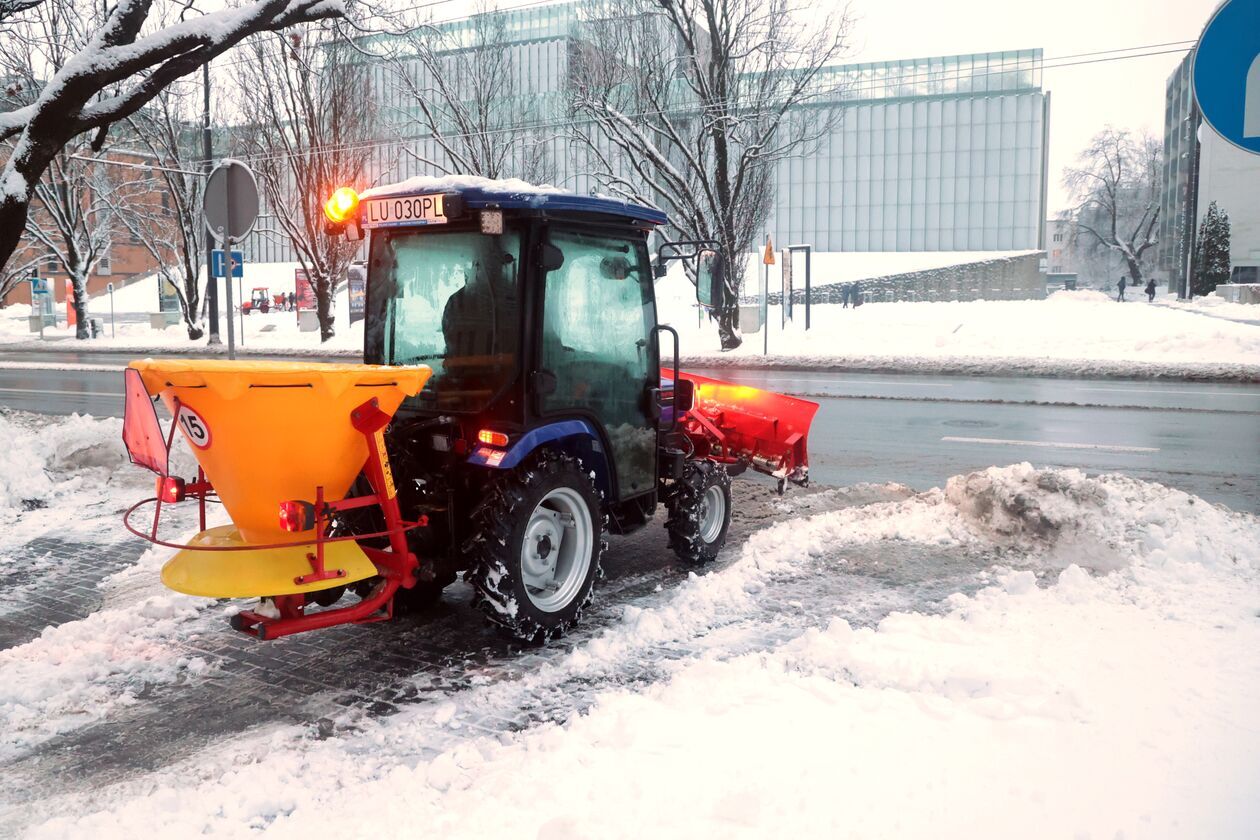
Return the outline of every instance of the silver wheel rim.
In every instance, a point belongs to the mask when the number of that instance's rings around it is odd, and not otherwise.
[[[710,544],[716,541],[722,529],[724,523],[726,510],[726,499],[721,487],[715,485],[708,487],[701,499],[698,513],[699,517],[699,536],[704,543]]]
[[[580,591],[591,566],[594,540],[591,514],[582,495],[572,488],[560,487],[546,494],[530,515],[521,550],[521,575],[526,594],[535,607],[546,612],[558,611],[568,605]]]

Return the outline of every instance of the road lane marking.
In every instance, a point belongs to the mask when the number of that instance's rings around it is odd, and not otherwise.
[[[1200,391],[1156,389],[1103,388],[1097,387],[1080,387],[1075,390],[1118,393],[1138,393],[1171,394],[1216,397],[1246,397],[1260,400],[1260,393],[1234,393],[1211,391]]]
[[[1138,453],[1147,453],[1160,452],[1158,448],[1115,445],[1036,441],[966,437],[945,436],[940,439],[944,442],[951,442],[1053,448],[1076,449]]]
[[[35,389],[0,387],[0,392],[9,393],[37,394],[52,395],[67,395],[89,397],[106,397],[122,399],[124,395],[118,392],[91,392],[79,390],[69,391],[65,390]]]
[[[0,360],[0,370],[64,371],[83,372],[120,372],[126,369],[127,365],[112,365],[42,362],[24,362]]]

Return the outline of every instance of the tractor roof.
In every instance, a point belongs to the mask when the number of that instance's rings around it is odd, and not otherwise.
[[[537,186],[518,179],[496,180],[473,176],[448,176],[438,177],[418,176],[396,183],[372,188],[361,194],[363,201],[379,198],[458,193],[468,209],[501,208],[507,210],[531,210],[608,215],[655,225],[668,224],[668,216],[657,208],[632,203],[611,197],[583,195],[550,186]]]

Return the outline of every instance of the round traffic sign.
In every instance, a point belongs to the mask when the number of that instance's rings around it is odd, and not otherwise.
[[[253,229],[259,210],[259,195],[256,181],[250,169],[242,162],[232,159],[224,159],[211,173],[207,182],[203,205],[203,216],[210,233],[221,242],[228,238],[233,242],[239,242]]]
[[[1236,146],[1260,154],[1260,0],[1231,0],[1217,9],[1207,24],[1195,50],[1191,72],[1194,94],[1203,118],[1217,133]]]

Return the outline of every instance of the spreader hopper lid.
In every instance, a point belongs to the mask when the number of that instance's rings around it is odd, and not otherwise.
[[[240,361],[193,359],[145,359],[131,362],[130,366],[140,372],[148,392],[155,396],[167,387],[210,388],[221,399],[236,399],[249,388],[284,387],[312,387],[336,398],[354,387],[395,385],[406,396],[417,394],[431,374],[431,369],[425,366],[412,367],[284,361]]]
[[[354,427],[351,414],[368,402],[386,416],[392,416],[404,398],[417,394],[431,375],[431,368],[277,361],[238,361],[191,359],[148,359],[132,363],[150,396],[159,394],[246,543],[263,544],[292,541],[295,535],[282,529],[278,513],[280,504],[294,500],[315,501],[317,489],[329,503],[343,498],[368,457],[365,435]]]

